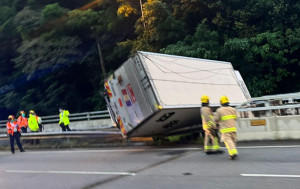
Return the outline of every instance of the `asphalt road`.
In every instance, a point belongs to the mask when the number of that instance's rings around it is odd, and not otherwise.
[[[209,188],[231,189],[240,188],[246,189],[261,188],[267,189],[282,188],[300,188],[300,142],[281,142],[283,143],[253,144],[249,143],[240,145],[238,149],[240,155],[238,160],[232,161],[227,159],[227,155],[207,155],[202,152],[200,148],[190,147],[159,148],[141,147],[103,149],[82,149],[39,151],[32,151],[28,150],[24,153],[17,152],[13,155],[6,151],[0,151],[0,189],[14,189],[18,188],[27,189],[86,189],[90,188],[101,189],[176,189],[193,189],[198,188],[202,189]]]

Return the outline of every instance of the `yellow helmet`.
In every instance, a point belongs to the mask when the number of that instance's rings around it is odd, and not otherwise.
[[[221,96],[220,101],[221,104],[229,103],[229,100],[227,96]]]
[[[8,118],[10,120],[14,120],[16,118],[12,115],[9,115]]]
[[[29,113],[31,114],[33,114],[36,113],[32,110],[31,109]]]
[[[210,98],[206,95],[202,95],[201,100],[202,103],[208,103],[208,102]]]

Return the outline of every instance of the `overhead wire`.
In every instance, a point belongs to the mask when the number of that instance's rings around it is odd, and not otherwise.
[[[178,65],[179,66],[180,66],[193,69],[197,71],[182,72],[180,73],[190,73],[204,71],[213,73],[217,73],[212,71],[213,70],[220,70],[231,69],[229,68],[224,68],[208,69],[200,69],[185,65],[179,64],[173,61],[165,60],[163,60],[159,58],[156,58],[164,62],[166,62]],[[224,74],[217,72],[218,74],[223,75],[227,75],[232,76],[229,74]],[[145,54],[144,56],[146,56]]]
[[[197,84],[212,85],[238,85],[236,84],[227,84],[213,83],[209,83],[195,82],[181,81],[172,80],[160,79],[152,79],[150,80],[163,81],[173,82],[182,83],[192,83]]]
[[[174,71],[167,68],[168,67],[163,66],[160,64],[156,63],[152,60],[146,55],[142,55],[155,65],[158,69],[164,73],[167,73],[158,66],[160,66],[167,70],[168,70],[173,73],[187,79],[196,80],[201,80],[208,79],[208,78],[213,76],[217,74],[219,74],[214,72],[214,74],[209,76],[207,76],[204,78],[196,79],[188,77],[185,76],[180,74],[181,73],[174,72]],[[204,84],[219,85],[238,85],[236,84],[225,84],[209,83],[205,83],[195,82],[193,83]],[[177,81],[177,82],[181,82],[184,83],[184,81]],[[160,80],[158,79],[151,79],[154,80]],[[174,79],[173,82],[176,82],[175,80]],[[169,80],[170,81],[171,81],[173,80]],[[231,74],[230,76],[232,76]],[[166,79],[165,81],[167,81]]]

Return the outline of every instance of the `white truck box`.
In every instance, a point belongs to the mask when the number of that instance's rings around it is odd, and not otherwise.
[[[200,99],[202,95],[209,95],[212,106],[219,106],[219,102],[220,96],[225,95],[229,97],[231,105],[237,105],[251,98],[247,88],[239,72],[234,70],[231,63],[219,61],[162,54],[138,51],[135,56],[129,59],[118,68],[105,82],[105,87],[108,94],[107,101],[112,119],[120,128],[124,136],[130,137],[141,136],[168,135],[199,127],[201,123],[200,108],[201,104]]]

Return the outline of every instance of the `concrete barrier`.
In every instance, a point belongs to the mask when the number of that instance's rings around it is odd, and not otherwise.
[[[109,127],[113,126],[111,119],[99,119],[97,120],[92,120],[78,121],[70,122],[70,124],[69,126],[71,130],[92,130]],[[44,124],[44,132],[50,132],[57,131],[61,131],[61,129],[58,123],[52,123],[48,124]]]
[[[73,130],[94,130],[106,128],[109,128],[113,126],[113,124],[110,118],[108,119],[100,119],[94,120],[76,121],[70,122],[70,129]],[[50,132],[61,131],[61,129],[58,123],[46,123],[48,124],[43,124],[44,126],[43,131],[46,132]],[[0,131],[2,134],[6,133],[6,128],[1,128]]]
[[[242,118],[238,120],[237,125],[237,129],[238,141],[243,141],[266,140],[283,140],[296,139],[300,139],[300,115],[293,115],[291,116],[277,116],[269,117],[251,118]]]

